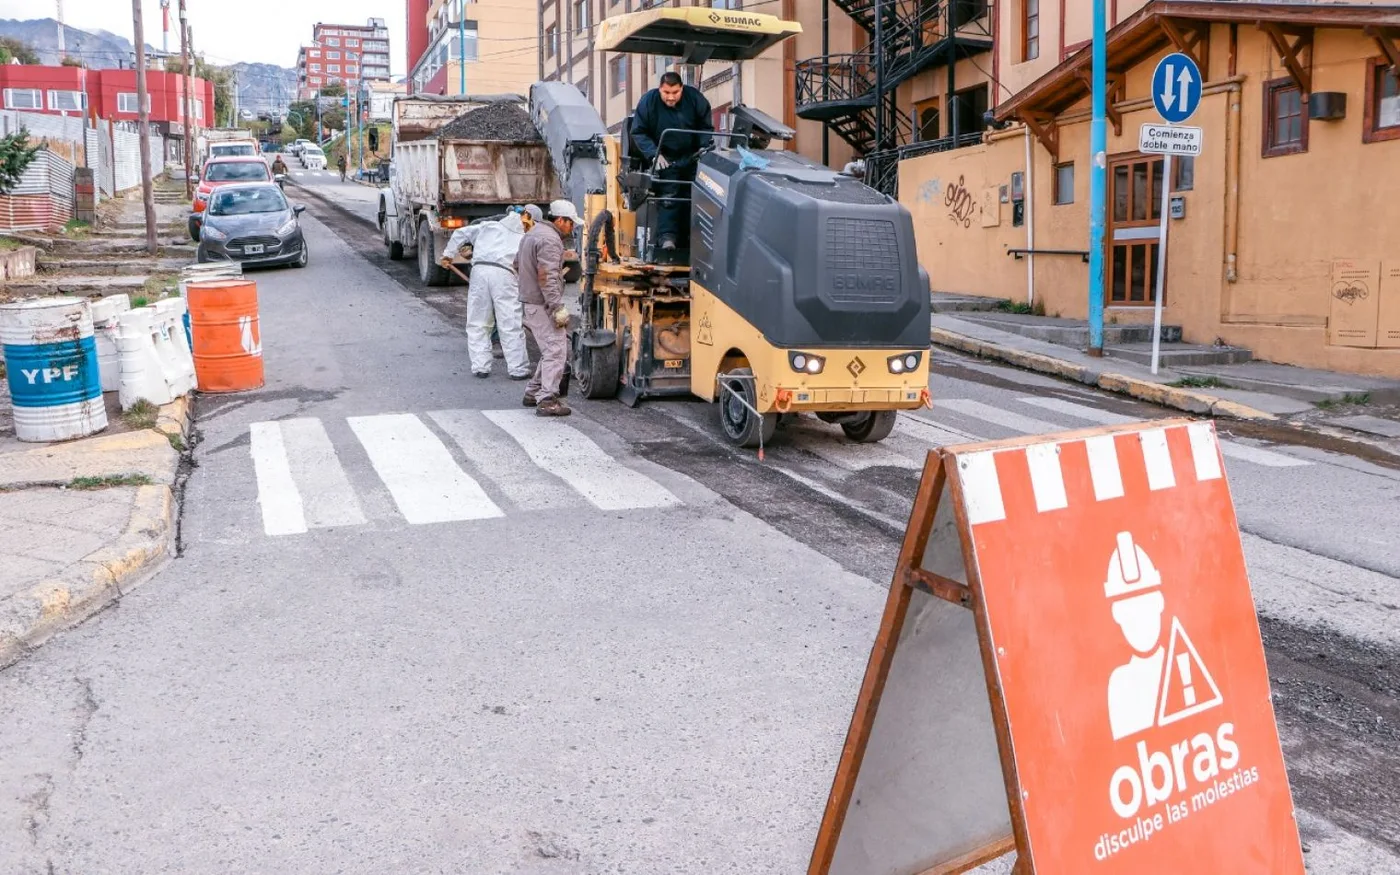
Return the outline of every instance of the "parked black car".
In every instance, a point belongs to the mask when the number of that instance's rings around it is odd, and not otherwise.
[[[299,221],[304,205],[290,205],[279,186],[269,183],[257,183],[224,186],[213,191],[206,212],[196,258],[200,263],[224,260],[240,261],[246,266],[307,266],[309,254]]]

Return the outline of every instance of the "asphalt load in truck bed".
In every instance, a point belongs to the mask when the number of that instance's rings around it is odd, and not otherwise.
[[[540,142],[542,138],[534,126],[527,112],[516,103],[501,102],[487,105],[467,112],[442,127],[439,131],[438,138],[449,139]]]

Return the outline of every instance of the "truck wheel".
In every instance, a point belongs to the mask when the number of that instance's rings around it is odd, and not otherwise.
[[[382,230],[382,238],[386,248],[389,260],[399,261],[404,258],[404,248],[402,243],[396,239],[390,237],[390,228],[388,219],[381,214],[381,219],[380,223]]]
[[[756,386],[751,368],[737,368],[722,375],[719,407],[721,424],[727,438],[737,446],[747,448],[756,447],[771,440],[776,430],[779,415],[775,413],[756,415],[749,408],[757,408]]]
[[[574,359],[574,374],[578,381],[580,392],[587,399],[607,399],[615,397],[619,391],[620,363],[620,351],[616,345],[601,347],[588,347],[579,343],[575,334],[576,352]]]
[[[890,410],[884,411],[869,412],[854,420],[842,423],[842,428],[848,438],[855,442],[868,443],[878,442],[889,436],[897,420],[897,411]]]
[[[432,287],[444,286],[448,284],[450,277],[449,272],[437,264],[433,233],[427,222],[421,222],[418,227],[417,252],[420,280],[424,285]]]

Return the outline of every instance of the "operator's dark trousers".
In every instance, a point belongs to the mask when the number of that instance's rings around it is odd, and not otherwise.
[[[658,180],[657,189],[658,196],[681,199],[673,201],[658,202],[658,239],[670,234],[675,236],[678,247],[688,247],[691,188],[696,175],[697,163],[690,160],[684,164],[667,166],[656,174]]]

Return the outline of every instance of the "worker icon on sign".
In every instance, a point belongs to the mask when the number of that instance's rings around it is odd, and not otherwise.
[[[1135,654],[1111,673],[1108,686],[1108,712],[1113,737],[1116,741],[1158,725],[1165,725],[1220,704],[1223,697],[1177,617],[1172,619],[1170,647],[1162,645],[1163,617],[1166,605],[1161,589],[1162,577],[1145,551],[1136,545],[1130,531],[1117,534],[1117,548],[1110,560],[1104,590],[1111,603],[1111,613]]]

